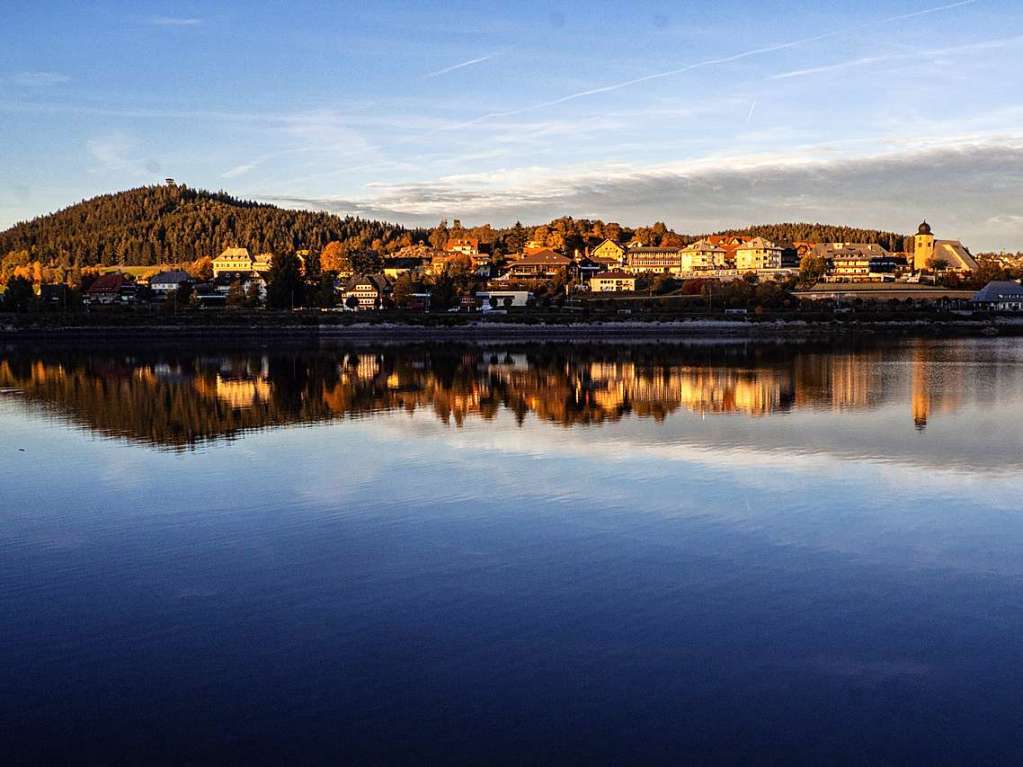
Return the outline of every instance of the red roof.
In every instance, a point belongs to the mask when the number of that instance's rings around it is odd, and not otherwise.
[[[523,265],[551,265],[566,266],[572,263],[572,260],[549,249],[545,249],[538,252],[532,253],[513,263],[513,267]]]
[[[118,292],[127,282],[125,275],[117,273],[102,274],[92,283],[87,292],[91,294]]]

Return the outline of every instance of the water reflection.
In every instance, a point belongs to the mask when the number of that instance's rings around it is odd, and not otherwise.
[[[185,762],[310,762],[402,763],[413,753],[428,763],[557,763],[996,764],[1018,762],[1019,635],[1023,628],[1023,524],[1017,492],[1023,461],[1023,344],[987,339],[850,345],[727,344],[543,345],[206,349],[5,349],[0,355],[0,707],[12,763],[107,763],[128,752],[140,763]]]
[[[591,345],[344,347],[298,350],[197,351],[179,348],[124,352],[9,348],[0,361],[0,387],[30,404],[102,434],[179,450],[210,440],[235,438],[245,431],[395,411],[430,411],[445,423],[461,426],[470,418],[492,420],[502,411],[512,412],[520,425],[528,415],[564,427],[613,423],[630,416],[663,422],[678,411],[703,416],[735,415],[753,418],[799,411],[845,413],[900,407],[905,419],[885,425],[901,433],[904,424],[922,431],[932,419],[978,405],[1015,406],[1023,395],[1023,352],[1013,341],[917,342],[845,347],[751,343],[612,346]]]

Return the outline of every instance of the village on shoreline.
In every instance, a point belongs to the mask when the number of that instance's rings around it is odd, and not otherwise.
[[[879,241],[845,242],[771,239],[754,234],[719,234],[687,239],[655,228],[628,231],[608,223],[603,240],[563,237],[546,226],[527,229],[516,224],[517,245],[497,247],[456,220],[450,230],[445,223],[397,246],[358,248],[335,240],[318,249],[297,247],[290,252],[255,252],[238,243],[185,263],[151,266],[95,266],[54,273],[24,252],[5,256],[6,284],[0,309],[9,314],[60,314],[70,324],[154,325],[172,319],[171,325],[200,314],[206,326],[239,314],[311,311],[358,315],[368,321],[414,322],[425,315],[471,315],[552,321],[705,320],[781,316],[804,319],[852,313],[925,314],[1023,314],[1023,258],[1006,254],[975,255],[959,240],[939,239],[925,220],[913,236],[889,235],[888,248]]]

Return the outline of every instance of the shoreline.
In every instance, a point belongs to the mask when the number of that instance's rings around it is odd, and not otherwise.
[[[347,325],[315,324],[236,324],[214,325],[173,324],[136,325],[0,326],[0,341],[34,340],[181,339],[209,339],[213,340],[274,338],[403,341],[515,339],[566,340],[646,338],[670,340],[705,337],[795,339],[890,335],[905,337],[958,337],[1023,336],[1023,318],[1003,317],[985,320],[888,320],[872,322],[863,320],[809,321],[731,321],[725,320],[649,321],[526,324],[509,322],[472,322],[449,326],[394,323],[362,323]]]

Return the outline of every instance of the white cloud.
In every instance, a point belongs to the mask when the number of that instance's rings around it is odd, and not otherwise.
[[[42,71],[27,71],[15,74],[10,77],[10,81],[17,86],[26,87],[43,87],[65,83],[71,80],[69,76],[58,72]]]
[[[199,18],[191,17],[179,17],[155,16],[148,19],[148,23],[155,26],[170,27],[192,27],[200,25],[203,21]]]
[[[950,10],[980,2],[980,0],[960,0],[953,3],[869,21],[863,23],[789,41],[750,49],[736,53],[703,60],[668,70],[650,74],[615,83],[585,89],[557,98],[513,109],[492,112],[453,126],[455,128],[463,128],[497,118],[519,115],[557,106],[583,98],[609,93],[652,81],[673,77],[695,71],[719,66],[796,48],[861,31]]]
[[[859,68],[895,61],[904,61],[919,62],[934,57],[1007,47],[1023,43],[1023,36],[1008,37],[935,49],[894,53],[864,57],[832,64],[789,71],[773,75],[770,79],[786,79]]]
[[[467,220],[507,224],[518,218],[540,220],[558,216],[597,213],[607,219],[636,224],[665,219],[679,230],[696,233],[752,224],[796,220],[851,224],[903,231],[921,217],[941,218],[943,231],[977,249],[1012,245],[1023,236],[1020,225],[1007,218],[996,232],[983,223],[998,215],[1014,215],[1023,194],[1023,134],[910,139],[897,137],[863,146],[821,145],[767,153],[714,156],[692,161],[647,165],[588,165],[564,168],[534,166],[446,176],[430,181],[367,185],[363,197],[266,197],[280,202],[420,224],[455,215]]]
[[[497,54],[489,54],[484,56],[472,59],[425,74],[423,79],[430,79],[481,63],[485,62],[493,58]]]
[[[151,176],[159,173],[161,167],[155,160],[144,158],[140,152],[140,143],[134,136],[121,132],[113,132],[89,139],[86,144],[88,152],[98,165],[97,170],[109,172],[126,173],[135,176]]]
[[[246,174],[260,165],[258,162],[248,162],[234,167],[221,174],[221,178],[228,179],[236,178]]]

